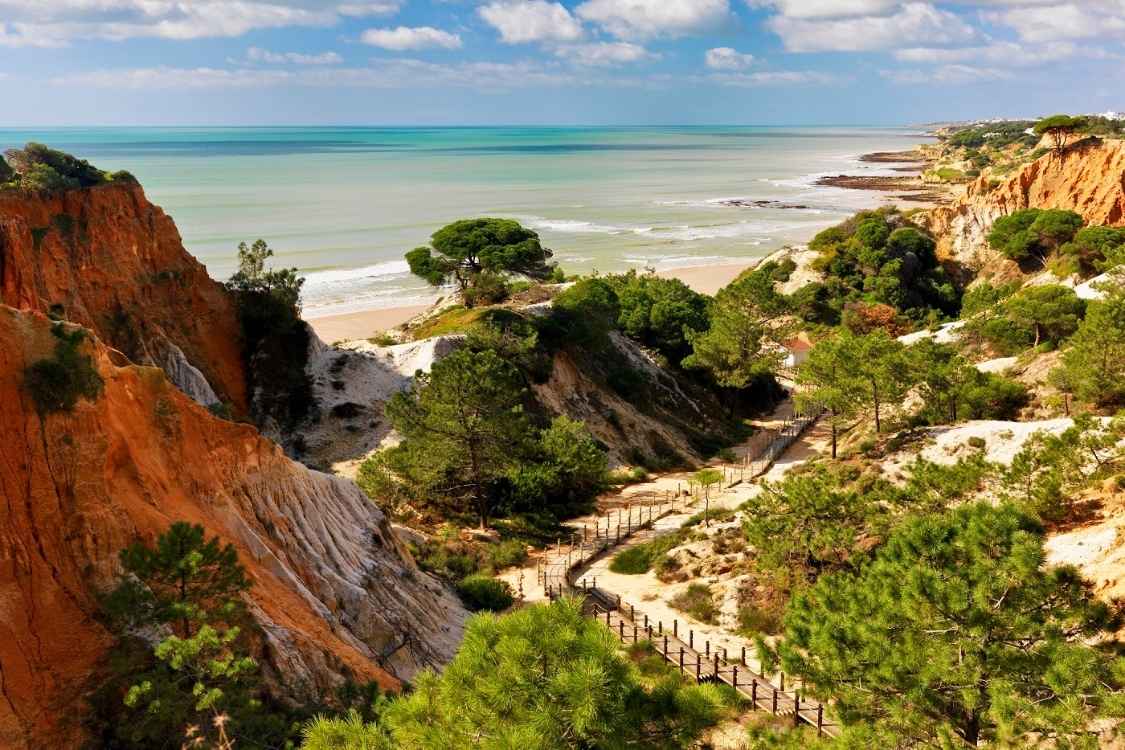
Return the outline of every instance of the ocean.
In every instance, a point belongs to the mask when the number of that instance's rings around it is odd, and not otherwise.
[[[173,216],[188,248],[220,280],[233,273],[238,242],[264,238],[275,251],[277,263],[296,267],[307,277],[303,310],[306,317],[423,303],[436,297],[434,291],[409,274],[402,255],[449,221],[476,216],[509,216],[538,231],[567,273],[738,263],[808,239],[818,231],[879,200],[875,193],[812,185],[819,175],[887,173],[888,165],[858,162],[864,152],[908,149],[923,139],[917,130],[878,128],[693,127],[643,128],[429,128],[322,127],[316,128],[122,128],[0,129],[0,148],[10,148],[35,140],[78,155],[107,170],[127,169],[139,178],[149,198]]]

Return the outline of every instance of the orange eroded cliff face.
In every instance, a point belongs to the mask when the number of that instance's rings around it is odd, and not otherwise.
[[[46,312],[58,304],[67,318],[94,330],[102,340],[138,362],[148,362],[163,367],[180,387],[204,403],[217,400],[229,401],[239,413],[247,413],[247,389],[240,351],[240,331],[234,303],[223,287],[209,277],[204,266],[187,253],[172,218],[147,200],[141,187],[131,180],[43,196],[12,191],[0,192],[0,304]]]
[[[987,234],[996,218],[1027,208],[1075,210],[1091,225],[1125,226],[1125,141],[1090,140],[1073,145],[1061,156],[1049,154],[1026,166],[1016,175],[996,185],[984,177],[969,185],[964,196],[948,206],[932,209],[927,219],[930,228],[939,239],[939,253],[977,270],[999,264],[1002,259],[987,246]]]
[[[350,481],[312,471],[292,461],[252,427],[218,419],[170,384],[160,369],[132,365],[93,338],[81,345],[93,358],[105,385],[96,402],[81,400],[73,411],[39,416],[23,384],[25,367],[53,353],[56,340],[45,315],[0,307],[0,748],[73,747],[80,741],[84,694],[112,638],[97,620],[96,593],[114,583],[118,551],[137,538],[152,540],[177,519],[197,523],[235,545],[253,583],[248,606],[262,629],[261,660],[274,693],[300,700],[325,695],[345,679],[376,680],[390,688],[422,668],[450,659],[459,641],[465,613],[454,597],[418,569],[392,533],[383,514]]]

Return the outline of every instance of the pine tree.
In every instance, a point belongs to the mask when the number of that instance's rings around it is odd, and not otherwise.
[[[476,513],[481,529],[488,528],[494,505],[493,483],[517,467],[521,456],[526,455],[533,433],[523,412],[524,382],[516,369],[490,349],[477,352],[461,349],[435,363],[429,374],[418,372],[410,390],[393,397],[385,409],[396,429],[402,434],[403,442],[388,452],[386,463],[399,480],[411,486],[419,497],[441,498],[458,509]]]
[[[865,391],[856,371],[854,339],[848,334],[838,334],[820,341],[811,350],[808,358],[798,369],[797,382],[803,388],[797,393],[796,402],[805,409],[822,408],[827,409],[831,432],[831,458],[837,458],[838,428],[856,416],[862,403]]]
[[[835,708],[848,729],[839,747],[858,747],[845,739],[858,733],[883,736],[885,747],[952,747],[989,741],[1000,747],[1029,747],[1037,742],[1050,747],[1084,747],[1090,721],[1100,714],[1123,715],[1125,708],[1120,692],[1125,664],[1083,642],[1117,625],[1109,607],[1096,601],[1075,568],[1046,566],[1042,530],[1034,520],[1010,505],[995,507],[982,503],[907,521],[861,571],[824,575],[815,586],[795,597],[785,618],[785,638],[779,650],[785,671],[801,677],[818,696],[836,698]]]

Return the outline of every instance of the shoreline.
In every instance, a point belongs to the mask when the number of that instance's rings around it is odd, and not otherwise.
[[[324,342],[329,343],[370,338],[404,323],[431,308],[434,303],[426,304],[370,309],[311,318],[305,321]],[[746,262],[704,266],[691,266],[657,271],[656,276],[679,279],[699,293],[713,295],[720,289],[730,283],[748,268],[755,266],[762,258]]]

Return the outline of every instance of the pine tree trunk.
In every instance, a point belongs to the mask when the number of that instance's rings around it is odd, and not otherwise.
[[[877,434],[881,432],[880,405],[878,389],[878,385],[875,383],[872,384],[874,407],[875,425]]]
[[[834,461],[837,457],[837,425],[835,421],[836,413],[834,408],[831,413],[832,417],[831,428],[831,454]]]

